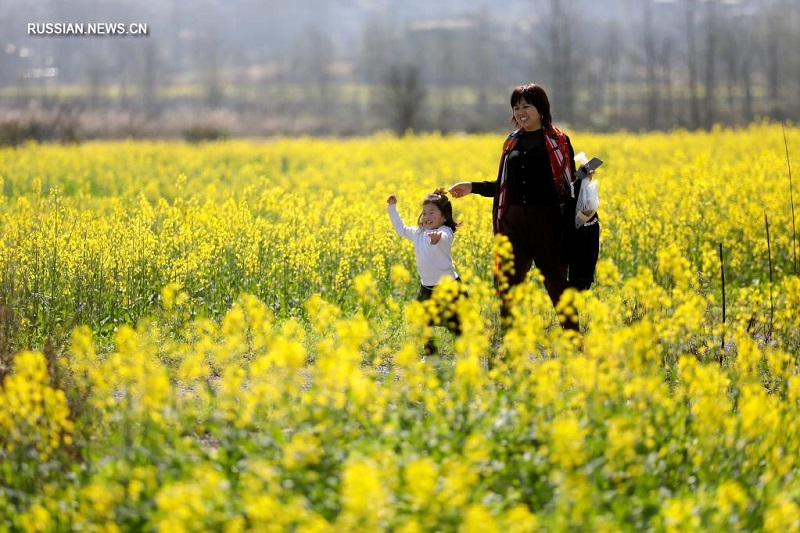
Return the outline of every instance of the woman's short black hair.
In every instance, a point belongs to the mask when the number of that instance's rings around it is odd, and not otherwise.
[[[549,100],[545,91],[542,87],[532,83],[516,86],[510,95],[510,104],[512,108],[522,100],[536,107],[541,116],[541,123],[545,130],[549,129],[552,125],[552,119]],[[512,113],[511,121],[516,127],[520,127]]]

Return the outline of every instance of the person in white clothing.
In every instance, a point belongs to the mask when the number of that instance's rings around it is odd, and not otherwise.
[[[460,281],[452,260],[452,246],[456,229],[460,224],[453,219],[452,206],[444,189],[437,189],[432,193],[426,195],[422,204],[422,210],[416,227],[405,225],[397,209],[397,197],[391,194],[387,200],[387,210],[394,229],[397,234],[413,242],[415,250],[417,267],[420,278],[420,288],[416,301],[424,301],[431,298],[435,287],[444,277]],[[456,312],[444,323],[453,334],[460,335],[460,321]],[[425,345],[425,354],[434,354],[437,349],[432,339],[428,339]]]

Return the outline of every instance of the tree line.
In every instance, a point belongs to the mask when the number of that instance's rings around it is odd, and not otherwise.
[[[345,39],[337,32],[328,3],[308,0],[323,17],[288,34],[286,20],[243,0],[259,16],[259,31],[227,29],[214,12],[192,18],[185,3],[161,3],[146,16],[123,1],[104,4],[108,17],[124,22],[149,21],[150,35],[138,38],[30,38],[18,33],[29,19],[51,17],[59,2],[34,2],[26,13],[6,7],[0,25],[10,41],[0,53],[0,106],[4,117],[44,116],[71,117],[73,135],[78,123],[88,136],[175,132],[177,128],[232,134],[312,133],[351,135],[383,130],[493,131],[507,127],[508,95],[512,86],[533,81],[549,89],[556,121],[578,128],[602,131],[692,129],[744,124],[760,119],[800,120],[800,1],[617,0],[626,16],[592,20],[581,17],[581,0],[523,0],[526,15],[509,18],[486,7],[447,16],[398,20],[389,12],[374,11]],[[281,45],[265,45],[271,32],[282,30]],[[88,119],[101,113],[106,122]]]

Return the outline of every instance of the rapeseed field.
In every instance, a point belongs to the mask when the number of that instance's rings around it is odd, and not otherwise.
[[[452,201],[458,221],[453,259],[470,296],[457,302],[463,333],[455,339],[444,327],[427,327],[427,317],[454,311],[441,308],[455,286],[445,283],[426,306],[414,301],[418,285],[412,246],[394,235],[384,205],[392,193],[406,222],[416,221],[424,194],[460,181],[494,180],[502,139],[499,135],[380,135],[364,139],[283,139],[196,144],[135,141],[64,146],[32,144],[0,153],[0,531],[602,531],[800,531],[800,312],[795,209],[798,187],[790,188],[789,165],[800,170],[800,129],[765,123],[744,129],[642,134],[570,134],[575,148],[607,162],[598,171],[602,244],[596,282],[589,292],[567,294],[559,311],[580,316],[581,338],[565,335],[536,275],[514,292],[516,321],[501,329],[492,271],[494,254],[508,251],[491,232],[491,200],[473,195]],[[442,347],[437,357],[423,357],[423,339],[432,332]]]

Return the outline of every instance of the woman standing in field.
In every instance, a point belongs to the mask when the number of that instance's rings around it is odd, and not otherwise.
[[[501,292],[501,315],[506,323],[510,315],[508,293],[511,288],[523,282],[532,266],[536,266],[544,278],[544,284],[554,308],[566,288],[588,289],[593,280],[599,245],[599,227],[595,217],[577,231],[573,225],[577,192],[573,179],[575,172],[574,151],[568,136],[552,124],[549,99],[543,88],[535,84],[519,85],[511,92],[512,123],[516,128],[504,142],[497,180],[481,182],[460,182],[450,187],[450,191],[456,199],[472,193],[493,198],[493,231],[508,237],[512,247],[514,272],[508,276],[508,287]],[[563,329],[578,330],[578,323],[572,318],[561,318]],[[508,272],[507,265],[500,264],[497,271]]]
[[[451,203],[444,189],[438,189],[424,197],[422,204],[422,210],[416,227],[406,226],[397,210],[397,197],[391,194],[387,200],[387,211],[396,234],[413,242],[415,250],[417,267],[420,278],[420,285],[417,300],[421,302],[431,299],[435,287],[444,277],[460,281],[452,260],[452,246],[456,229],[458,225],[454,220]],[[453,312],[454,302],[448,302],[452,316],[445,318],[445,325],[456,335],[460,334],[460,322],[457,314]],[[438,351],[432,339],[428,339],[425,345],[425,353],[430,355]]]

